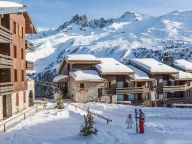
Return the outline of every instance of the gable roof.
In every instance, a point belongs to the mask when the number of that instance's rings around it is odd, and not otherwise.
[[[100,77],[98,72],[94,70],[77,70],[79,71],[70,72],[70,76],[76,81],[91,82],[101,82],[105,81],[105,79]]]
[[[68,54],[70,55],[65,55],[63,60],[57,70],[57,74],[59,74],[62,70],[64,66],[66,63],[77,64],[95,64],[95,65],[101,62],[100,61],[100,60],[93,55],[89,54]]]
[[[29,34],[36,34],[37,32],[36,28],[35,27],[32,22],[31,18],[28,12],[27,13],[27,8],[26,6],[15,2],[7,1],[0,1],[0,15],[8,14],[23,13],[24,17],[25,17],[26,25],[26,33]]]
[[[174,64],[173,65],[178,68],[184,71],[191,71],[192,73],[192,63],[184,59],[177,59],[179,60],[174,60]]]
[[[107,75],[128,75],[133,73],[133,71],[129,68],[123,64],[113,58],[100,58],[98,59],[102,62],[101,63],[96,65],[96,69],[102,74]]]
[[[192,74],[190,73],[179,70],[178,69],[179,73],[177,74],[172,75],[172,78],[173,76],[175,80],[192,80]]]
[[[141,58],[139,59],[131,59],[129,62],[135,66],[141,69],[149,74],[153,74],[151,75],[156,74],[176,74],[178,73],[177,69],[173,68],[172,67],[157,61],[155,59],[151,58]]]
[[[141,70],[132,65],[125,65],[133,71],[135,72],[131,75],[130,76],[133,80],[134,81],[151,81],[155,79],[151,79],[148,74]]]

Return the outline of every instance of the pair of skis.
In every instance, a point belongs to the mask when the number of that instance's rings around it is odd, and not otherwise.
[[[138,111],[139,110],[135,109],[135,114],[136,126],[136,133],[140,132],[138,130]]]

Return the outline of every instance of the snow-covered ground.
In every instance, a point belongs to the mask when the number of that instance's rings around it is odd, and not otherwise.
[[[127,114],[130,113],[134,114],[134,110],[136,107],[132,106],[109,104],[89,103],[81,106],[85,108],[89,106],[91,110],[107,117],[111,118],[113,122],[107,125],[105,121],[99,118],[95,117],[96,127],[99,131],[98,135],[94,136],[84,137],[79,135],[80,128],[83,123],[83,118],[84,112],[80,110],[76,109],[72,106],[68,106],[63,110],[49,109],[41,111],[25,120],[20,123],[14,127],[10,129],[5,133],[0,133],[0,144],[191,144],[192,142],[192,124],[192,109],[158,108],[143,108],[146,118],[145,126],[146,134],[136,134],[135,127],[132,130],[126,129],[126,125],[125,123]]]

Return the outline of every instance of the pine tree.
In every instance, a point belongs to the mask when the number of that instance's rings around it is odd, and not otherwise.
[[[58,95],[56,98],[56,104],[55,108],[59,109],[63,109],[64,108],[62,95]]]
[[[98,131],[97,129],[93,127],[93,126],[95,122],[94,121],[94,117],[93,117],[91,112],[89,111],[89,107],[87,111],[87,116],[84,116],[85,124],[81,130],[80,132],[83,136],[87,136],[93,134],[95,134],[96,135]]]

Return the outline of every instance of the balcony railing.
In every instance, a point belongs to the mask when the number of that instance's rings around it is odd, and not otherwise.
[[[173,92],[182,91],[186,91],[190,88],[192,87],[190,86],[182,85],[179,85],[175,86],[163,86],[163,92]]]
[[[14,89],[13,85],[14,84],[10,82],[6,82],[4,83],[0,83],[0,95],[2,96],[3,95],[7,95],[12,93]]]
[[[34,51],[34,47],[32,43],[26,40],[25,45],[26,52],[33,52]]]
[[[34,63],[29,61],[26,61],[26,69],[29,70],[34,70]]]
[[[4,55],[0,54],[0,68],[9,68],[13,67],[13,58],[12,58],[9,56]]]
[[[109,95],[115,95],[116,93],[116,89],[114,88],[106,88],[105,91],[105,95],[111,96]]]
[[[164,104],[168,104],[181,103],[191,103],[192,102],[192,98],[188,97],[180,97],[178,98],[175,97],[171,98],[164,98],[163,101]]]
[[[11,43],[12,41],[12,34],[9,29],[6,28],[2,26],[0,26],[0,42],[7,43]]]
[[[141,87],[126,87],[122,88],[116,88],[116,94],[118,95],[132,93],[136,94],[139,93],[149,93],[150,91],[150,89],[149,88]]]

